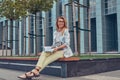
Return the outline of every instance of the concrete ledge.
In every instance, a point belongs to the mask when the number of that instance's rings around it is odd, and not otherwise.
[[[19,57],[4,57],[2,58],[1,56],[0,61],[0,67],[5,68],[17,70],[28,71],[34,68],[36,63],[37,63],[38,59],[39,58],[27,58],[21,57],[23,58]],[[75,62],[80,60],[80,58],[76,57],[70,57],[68,58],[61,58],[56,61],[53,63],[52,63],[45,68],[41,73],[44,74],[56,76],[63,77],[67,77],[67,72],[66,68],[67,68],[66,62]]]
[[[9,49],[7,49],[7,53],[6,55],[6,50],[4,49],[5,50],[0,49],[0,56],[10,56],[11,54],[11,50]]]
[[[47,66],[41,73],[41,74],[45,74],[54,76],[65,77],[83,76],[86,75],[99,73],[108,71],[119,70],[120,68],[120,58],[115,58],[105,59],[101,59],[85,60],[77,60],[69,61],[70,58],[67,59],[69,60],[63,61],[59,61],[59,60]],[[25,59],[22,58],[22,60],[18,59],[2,58],[0,58],[0,67],[3,68],[15,69],[16,70],[28,71],[34,68],[34,67],[37,62],[37,58],[27,59],[23,58]],[[72,58],[75,59],[75,57]]]

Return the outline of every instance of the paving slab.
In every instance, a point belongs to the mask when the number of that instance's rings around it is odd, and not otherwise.
[[[41,76],[36,78],[31,79],[34,80],[120,80],[120,70],[115,70],[117,71],[114,71],[102,73],[92,75],[84,76],[76,77],[64,78],[52,76],[46,75],[41,74]],[[22,74],[25,73],[25,72],[13,70],[0,68],[0,80],[19,80],[21,79],[17,78],[17,76]]]

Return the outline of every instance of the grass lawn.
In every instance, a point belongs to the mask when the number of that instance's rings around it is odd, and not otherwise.
[[[120,58],[120,54],[82,54],[78,57],[80,57],[80,59],[102,59],[115,58]]]

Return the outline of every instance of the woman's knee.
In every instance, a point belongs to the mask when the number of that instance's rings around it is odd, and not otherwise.
[[[63,58],[64,56],[64,55],[63,51],[59,51],[54,54],[57,58]]]
[[[46,57],[51,55],[51,53],[42,52],[41,55],[42,56],[46,56]]]

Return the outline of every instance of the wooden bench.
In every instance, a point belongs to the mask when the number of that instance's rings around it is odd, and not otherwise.
[[[26,57],[28,58],[16,57],[1,57],[0,60],[4,60],[2,59],[7,60],[24,60],[22,61],[29,60],[27,61],[32,60],[38,60],[38,58],[30,58]],[[79,61],[81,59],[77,57],[70,57],[68,58],[61,58],[56,61]]]
[[[79,61],[81,59],[77,57],[70,57],[68,58],[61,58],[57,60],[59,61]]]

